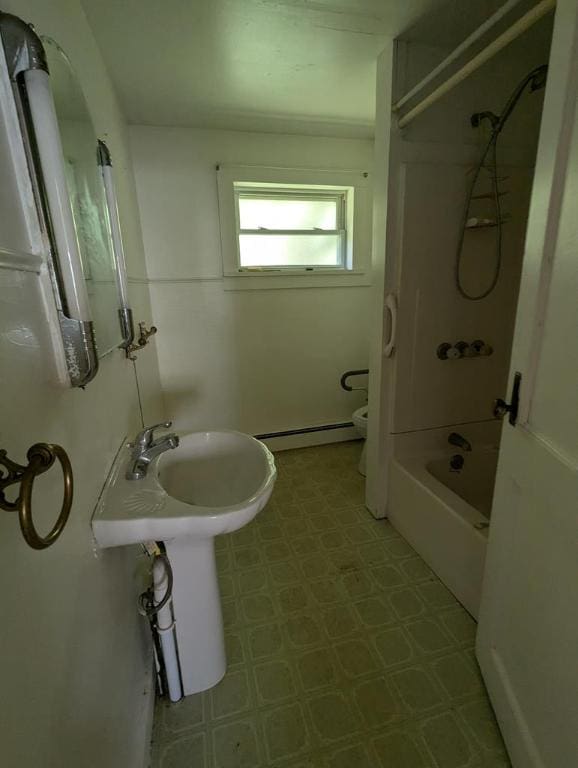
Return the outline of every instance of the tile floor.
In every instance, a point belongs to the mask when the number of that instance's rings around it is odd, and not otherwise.
[[[509,764],[473,655],[475,623],[414,551],[386,521],[374,521],[363,506],[363,482],[356,470],[361,444],[354,442],[277,453],[279,477],[271,502],[254,522],[237,533],[216,540],[229,663],[227,674],[219,686],[174,705],[157,703],[152,750],[152,768],[507,768]]]

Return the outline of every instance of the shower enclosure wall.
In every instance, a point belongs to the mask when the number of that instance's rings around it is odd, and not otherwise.
[[[386,372],[385,474],[386,514],[472,614],[477,617],[501,424],[493,415],[494,399],[509,397],[506,388],[523,251],[544,90],[523,93],[501,131],[497,151],[497,181],[493,177],[490,151],[466,207],[472,176],[491,138],[491,119],[483,119],[473,128],[471,115],[489,110],[499,115],[514,90],[529,72],[548,61],[552,18],[546,16],[401,131],[393,117],[387,230],[388,273],[384,293],[394,292],[398,299],[396,352]],[[417,41],[398,41],[394,69],[398,99],[450,52]],[[497,265],[496,186],[499,196],[501,222],[501,265]],[[453,431],[464,437],[472,449],[465,451],[447,441]],[[456,260],[465,221],[459,271],[461,291],[456,284]],[[475,297],[488,295],[474,302],[464,297],[464,292]]]

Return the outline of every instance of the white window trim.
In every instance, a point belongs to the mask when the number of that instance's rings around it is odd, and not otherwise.
[[[370,187],[367,172],[347,170],[305,169],[290,169],[273,167],[220,165],[217,170],[217,176],[224,285],[225,289],[232,290],[262,288],[322,287],[370,284],[371,246],[371,210]],[[281,184],[288,189],[307,186],[333,194],[347,194],[348,202],[345,211],[346,220],[342,222],[347,235],[343,256],[343,267],[323,266],[295,268],[287,267],[241,268],[239,261],[239,226],[235,184],[261,192],[269,186],[274,187],[276,192]]]

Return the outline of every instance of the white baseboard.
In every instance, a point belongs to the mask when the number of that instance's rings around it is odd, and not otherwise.
[[[263,439],[262,442],[273,452],[314,446],[360,439],[358,432],[354,426],[328,430],[321,430],[297,434],[276,436]]]

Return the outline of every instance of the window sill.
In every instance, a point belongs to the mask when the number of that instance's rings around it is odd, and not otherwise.
[[[224,290],[231,291],[263,289],[269,290],[302,288],[367,287],[371,285],[371,272],[348,270],[320,270],[315,272],[301,271],[272,272],[268,271],[258,272],[253,271],[230,273],[224,275]]]

